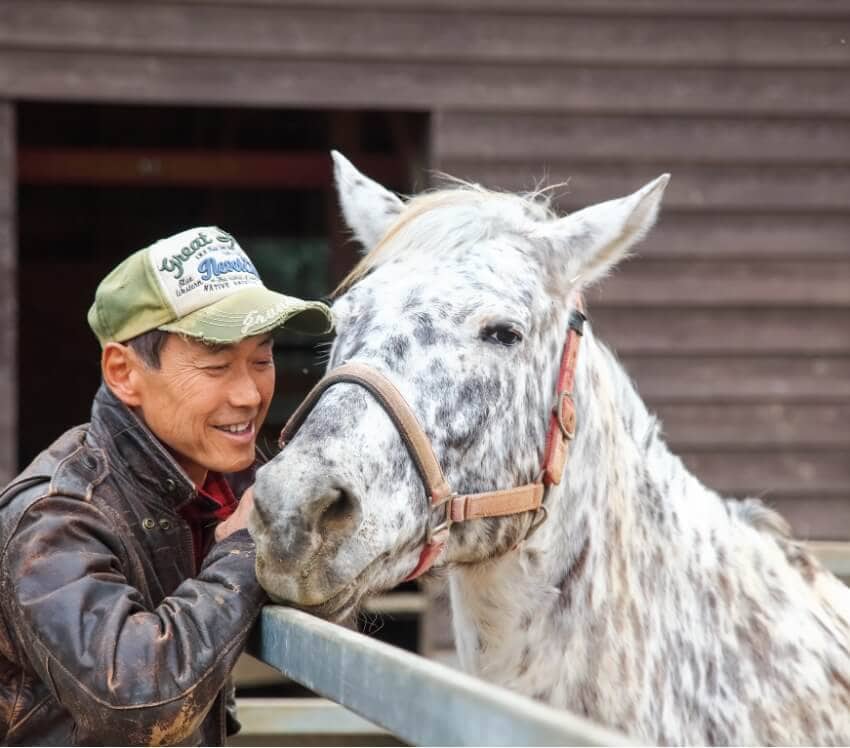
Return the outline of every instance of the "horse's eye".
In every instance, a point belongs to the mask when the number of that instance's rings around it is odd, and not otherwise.
[[[482,331],[481,338],[486,341],[500,344],[506,346],[512,346],[522,340],[522,335],[514,328],[506,324],[497,324],[485,327]]]

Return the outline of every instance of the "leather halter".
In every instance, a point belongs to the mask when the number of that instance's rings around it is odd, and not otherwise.
[[[457,495],[449,486],[428,439],[412,410],[396,387],[382,374],[368,365],[357,363],[348,363],[334,369],[315,385],[284,426],[279,441],[281,449],[292,439],[323,393],[334,384],[347,383],[359,385],[371,393],[392,420],[412,458],[424,485],[432,509],[446,505],[443,521],[432,527],[429,523],[419,561],[405,581],[418,577],[430,568],[439,556],[448,540],[452,524],[471,519],[505,516],[530,511],[544,511],[543,519],[532,523],[526,536],[530,535],[545,518],[544,495],[549,486],[560,483],[568,454],[568,443],[575,435],[575,408],[572,395],[577,357],[585,317],[578,307],[571,312],[556,388],[556,398],[550,418],[542,468],[536,481],[514,488],[475,494]]]

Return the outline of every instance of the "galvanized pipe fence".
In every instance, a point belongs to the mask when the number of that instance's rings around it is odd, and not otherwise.
[[[291,608],[269,606],[264,609],[249,648],[250,653],[297,682],[383,728],[411,745],[629,745],[627,737],[572,714],[553,708],[432,661]]]

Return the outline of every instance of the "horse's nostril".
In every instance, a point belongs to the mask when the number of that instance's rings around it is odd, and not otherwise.
[[[361,516],[360,501],[343,489],[332,489],[319,503],[319,510],[316,523],[316,530],[323,535],[350,530],[359,525]]]
[[[271,522],[271,518],[262,500],[255,493],[254,497],[253,510],[257,516],[264,525],[269,525]]]

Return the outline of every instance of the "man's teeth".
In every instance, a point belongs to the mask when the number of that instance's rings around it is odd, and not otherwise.
[[[232,433],[243,433],[247,431],[251,428],[251,422],[247,422],[243,424],[238,424],[222,426],[216,427],[222,430]]]

